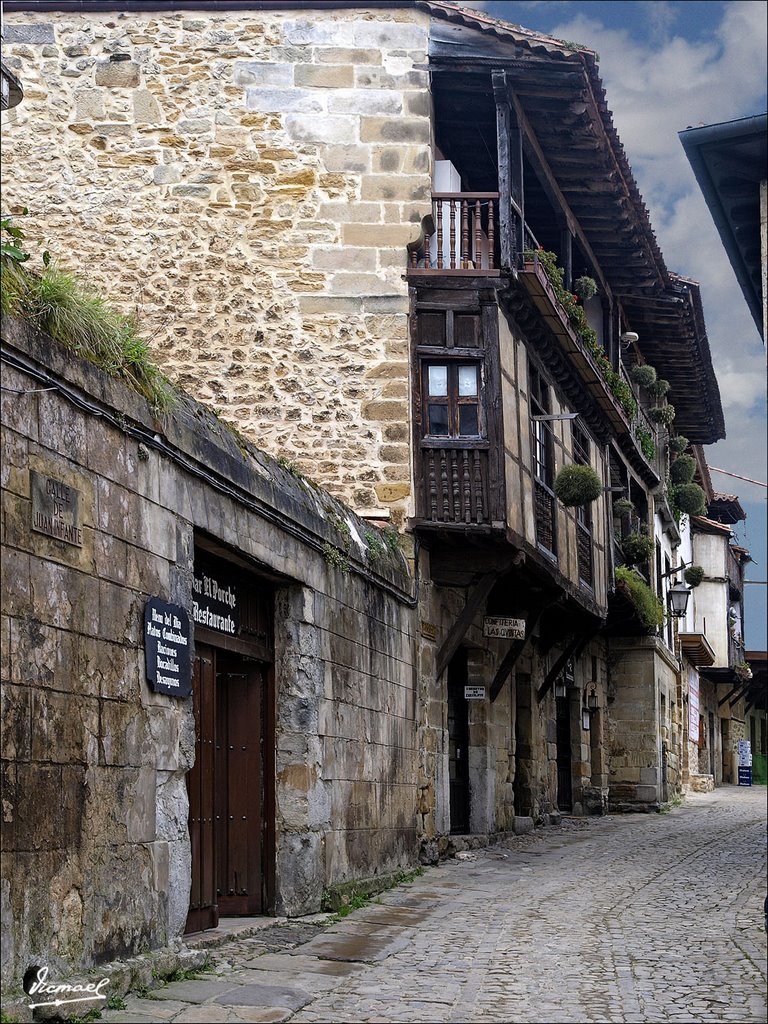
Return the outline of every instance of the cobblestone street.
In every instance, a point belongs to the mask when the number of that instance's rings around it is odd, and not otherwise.
[[[175,1021],[422,1022],[766,1021],[766,951],[764,926],[766,790],[725,787],[712,794],[694,795],[670,814],[617,816],[601,819],[574,819],[436,868],[331,926],[300,921],[276,926],[212,950],[215,973],[198,980],[171,983],[145,998],[129,997],[125,1010],[103,1012],[103,1020],[113,1022]]]

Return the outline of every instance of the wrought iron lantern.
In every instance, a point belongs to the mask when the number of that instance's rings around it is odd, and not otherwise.
[[[670,615],[676,618],[680,618],[684,617],[686,613],[691,592],[690,588],[686,587],[684,582],[676,580],[673,585],[669,590],[667,596]]]

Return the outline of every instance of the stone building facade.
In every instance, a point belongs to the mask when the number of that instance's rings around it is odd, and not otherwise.
[[[209,412],[187,399],[159,422],[143,399],[23,324],[3,318],[3,814],[2,843],[3,985],[17,985],[30,963],[47,963],[54,975],[168,944],[184,931],[212,924],[216,911],[298,914],[319,910],[323,890],[415,865],[418,853],[416,804],[417,738],[412,583],[401,555],[378,533],[325,493],[241,442]],[[206,578],[231,595],[226,615],[239,617],[239,629],[216,631],[201,614],[191,634],[194,699],[153,691],[145,667],[147,602],[154,598],[192,614]],[[237,772],[259,779],[258,791],[198,794],[198,811],[188,793],[207,784],[193,773],[204,759],[220,787]],[[54,489],[75,520],[79,544],[37,525],[36,512],[52,503]],[[204,820],[236,809],[250,820],[235,837]],[[246,844],[248,852],[215,864],[209,842]],[[248,753],[226,755],[227,739]],[[234,898],[249,898],[246,908],[229,906]],[[211,718],[199,703],[217,704]]]
[[[697,285],[667,271],[606,104],[594,53],[437,2],[321,5],[145,3],[126,13],[117,2],[88,13],[62,0],[54,18],[31,2],[6,2],[6,60],[24,80],[25,100],[9,117],[2,146],[11,208],[29,207],[28,231],[129,310],[137,308],[154,352],[167,374],[266,451],[349,503],[357,517],[257,454],[245,492],[279,481],[268,498],[311,520],[300,536],[262,527],[263,511],[188,505],[176,465],[168,464],[174,515],[184,536],[212,535],[199,560],[227,556],[242,572],[255,563],[275,593],[274,638],[255,639],[275,701],[274,899],[264,906],[296,913],[316,905],[321,887],[448,852],[573,813],[604,813],[609,806],[655,808],[679,788],[684,689],[674,629],[647,624],[615,581],[628,533],[648,535],[672,565],[680,543],[665,488],[668,434],[677,431],[699,446],[722,437],[723,423]],[[631,370],[650,361],[668,378],[678,417],[671,430],[657,426]],[[370,576],[365,537],[371,522],[396,526],[410,560],[411,579],[394,563]],[[555,496],[558,474],[572,465],[590,482],[591,499],[569,504]],[[637,567],[637,580],[666,602],[665,562],[648,555]],[[189,602],[191,581],[168,570],[170,600]],[[189,742],[175,777],[178,808],[183,805],[182,778],[194,759]],[[107,518],[130,513],[118,490],[104,499]],[[347,577],[330,570],[322,545],[335,563],[355,566]],[[14,501],[28,501],[22,472]],[[177,808],[179,842],[184,843],[185,815]],[[233,481],[245,471],[234,452]],[[633,511],[616,512],[617,496]]]

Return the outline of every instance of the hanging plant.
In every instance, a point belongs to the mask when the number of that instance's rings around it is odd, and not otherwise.
[[[706,504],[704,491],[698,484],[690,482],[671,487],[670,495],[673,507],[688,515],[703,515],[706,511]]]
[[[568,507],[581,506],[588,504],[596,500],[603,492],[603,485],[601,479],[591,466],[572,464],[562,467],[557,476],[554,485],[555,494],[562,504]]]
[[[669,438],[668,445],[670,453],[677,455],[683,454],[689,445],[689,439],[681,435],[677,435]]]
[[[622,551],[625,559],[628,564],[633,565],[647,562],[652,556],[655,549],[655,544],[653,538],[644,533],[634,532],[625,537],[622,542]]]
[[[678,456],[670,466],[670,477],[673,484],[678,485],[691,483],[695,474],[696,466],[696,461],[694,456],[683,454]]]
[[[630,372],[630,377],[635,384],[646,389],[650,388],[657,381],[657,376],[655,368],[646,364],[634,366]]]
[[[618,498],[613,504],[613,512],[615,516],[621,518],[635,511],[635,506],[631,500],[624,498]]]
[[[585,275],[577,278],[573,284],[575,293],[583,300],[588,300],[595,296],[597,292],[597,285],[594,279],[589,276]]]
[[[655,399],[658,400],[662,399],[669,391],[671,387],[670,383],[667,379],[658,378],[655,382],[648,387],[649,394]]]
[[[648,462],[653,463],[656,457],[657,452],[653,436],[651,432],[638,425],[635,430],[635,435],[640,445],[640,449]]]
[[[704,579],[705,572],[702,566],[698,565],[690,565],[684,572],[684,578],[686,583],[693,588],[698,587]]]
[[[733,668],[734,673],[740,681],[747,682],[753,678],[753,674],[749,663],[745,661],[742,661],[735,664]]]
[[[616,590],[620,593],[631,603],[638,618],[644,627],[651,633],[664,624],[664,608],[662,602],[653,591],[635,571],[624,567],[618,567],[615,572]]]
[[[673,421],[675,417],[675,409],[673,405],[669,404],[652,408],[647,411],[649,416],[654,422],[668,427]]]

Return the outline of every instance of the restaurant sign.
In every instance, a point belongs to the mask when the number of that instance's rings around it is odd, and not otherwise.
[[[521,640],[525,639],[525,619],[497,616],[485,616],[483,620],[483,635],[486,637],[512,639]]]
[[[146,603],[144,613],[145,662],[147,679],[154,691],[181,698],[189,696],[191,692],[191,662],[190,657],[191,635],[189,618],[185,608],[167,603],[157,598],[151,598]]]
[[[204,565],[195,564],[193,578],[193,618],[196,625],[229,636],[235,636],[240,632],[242,600],[240,587],[230,579],[225,578],[218,568],[213,570]]]

